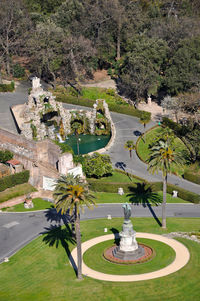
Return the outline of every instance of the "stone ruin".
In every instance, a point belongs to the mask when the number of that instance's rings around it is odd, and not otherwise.
[[[46,138],[62,141],[66,139],[66,136],[72,134],[72,126],[73,122],[80,122],[82,129],[82,133],[95,134],[100,135],[110,133],[111,118],[107,103],[103,100],[96,100],[92,111],[80,110],[68,110],[64,108],[62,103],[57,102],[51,92],[44,91],[40,83],[40,79],[35,77],[32,81],[32,88],[27,102],[24,106],[23,110],[20,115],[23,121],[20,128],[21,130],[21,134],[30,140],[34,139],[38,140],[42,140]]]

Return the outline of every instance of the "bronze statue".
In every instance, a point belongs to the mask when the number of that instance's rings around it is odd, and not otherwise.
[[[129,204],[127,203],[125,203],[122,207],[124,210],[124,218],[125,220],[129,220],[131,216],[131,208]]]

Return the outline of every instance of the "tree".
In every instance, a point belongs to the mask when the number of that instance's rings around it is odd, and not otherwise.
[[[193,87],[197,87],[199,90],[200,84],[200,55],[199,57],[200,49],[200,38],[195,37],[195,38],[184,40],[180,42],[178,46],[179,46],[177,50],[173,56],[169,61],[168,65],[165,72],[165,76],[163,84],[166,88],[169,93],[175,95],[181,92],[187,91]]]
[[[130,155],[130,158],[132,158],[132,150],[136,149],[135,148],[135,145],[133,141],[131,140],[129,140],[125,143],[124,148],[128,150]]]
[[[2,163],[6,163],[6,161],[11,160],[13,157],[13,153],[8,150],[3,151],[5,150],[0,150],[0,162]]]
[[[29,24],[28,16],[24,9],[22,0],[2,0],[0,3],[0,56],[3,61],[5,65],[7,74],[10,75],[11,69],[11,59],[12,55],[17,53],[21,47],[23,48],[25,36],[27,35],[29,29],[28,22]]]
[[[80,151],[79,150],[79,135],[82,131],[83,126],[82,125],[80,122],[75,122],[71,125],[72,131],[73,129],[76,136],[77,144],[77,153],[79,156]]]
[[[50,80],[54,83],[57,77],[58,71],[61,67],[62,61],[62,42],[64,38],[64,34],[62,29],[58,27],[49,18],[45,22],[41,22],[36,25],[36,28],[33,29],[27,42],[27,49],[32,62],[32,71],[37,73],[40,77],[42,76],[46,80]]]
[[[140,123],[143,124],[144,128],[145,131],[146,123],[147,125],[150,121],[151,120],[148,114],[142,113],[141,117],[140,118]]]
[[[81,242],[80,219],[80,210],[84,211],[83,210],[85,204],[89,209],[95,204],[94,200],[94,196],[89,192],[88,185],[85,183],[81,182],[80,178],[76,176],[73,180],[71,175],[66,177],[62,176],[57,182],[54,192],[55,205],[57,212],[61,211],[61,214],[65,214],[69,210],[70,216],[74,211],[75,221],[76,242],[77,244],[77,258],[78,266],[77,275],[78,279],[82,279],[82,257]]]
[[[160,85],[165,61],[167,56],[167,52],[168,48],[166,42],[160,39],[152,38],[138,37],[128,41],[127,46],[127,53],[124,60],[119,69],[118,76],[119,74],[119,80],[118,87],[122,93],[123,93],[137,104],[140,99],[145,97],[153,89],[155,94],[158,89]]]
[[[172,166],[175,166],[183,164],[183,159],[178,152],[175,152],[168,143],[161,140],[156,143],[156,144],[152,146],[148,160],[148,169],[151,173],[158,172],[160,170],[162,171],[163,183],[163,192],[162,213],[162,228],[166,229],[166,201],[167,183],[167,179],[168,173],[170,173],[172,169]]]
[[[177,97],[172,97],[168,95],[161,101],[161,105],[164,111],[165,110],[170,110],[174,113],[176,120],[177,124],[179,120],[178,115],[179,111],[180,113],[180,103]]]
[[[83,166],[83,170],[85,173],[87,177],[91,177],[100,178],[107,175],[112,174],[113,170],[111,162],[109,155],[102,155],[96,152],[94,154],[90,156],[88,155],[84,157]]]

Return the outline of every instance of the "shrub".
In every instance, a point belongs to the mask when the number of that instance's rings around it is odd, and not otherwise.
[[[112,174],[112,170],[113,172],[111,161],[109,156],[107,155],[102,155],[96,152],[94,154],[90,156],[88,155],[85,156],[83,162],[82,161],[83,166],[83,170],[85,173],[87,177],[91,177],[100,178],[109,174]]]
[[[200,176],[199,174],[188,171],[185,171],[183,176],[185,177],[183,178],[194,183],[199,184],[200,184]]]
[[[14,81],[13,81],[9,84],[0,84],[0,92],[13,92],[15,88],[15,86]]]
[[[17,78],[21,78],[25,76],[25,71],[24,67],[23,67],[19,64],[15,64],[13,67],[13,76]]]
[[[96,192],[104,192],[117,193],[119,187],[122,187],[125,193],[129,193],[131,187],[137,187],[137,183],[124,183],[100,182],[94,179],[87,179],[90,189]],[[183,200],[188,201],[194,203],[200,203],[200,195],[197,194],[186,190],[182,188],[175,185],[169,184],[167,184],[167,193],[172,194],[173,190],[179,191],[178,192],[178,197],[182,198]],[[152,189],[153,193],[154,192],[162,191],[163,186],[163,182],[145,182],[145,183],[150,185]]]
[[[10,175],[0,179],[0,191],[3,191],[8,188],[12,187],[16,185],[21,184],[28,182],[29,178],[29,172],[30,171],[26,170],[25,171],[18,173]]]
[[[178,197],[182,198],[184,200],[194,203],[198,204],[199,202],[200,204],[200,195],[197,194],[186,190],[180,187],[174,186],[176,185],[168,184],[167,187],[167,192],[171,194],[172,194],[173,190],[179,191],[178,192]]]
[[[59,146],[63,154],[64,153],[68,153],[66,152],[70,153],[74,154],[74,153],[71,147],[68,145],[64,143],[61,143],[57,141],[53,141],[55,144]]]
[[[98,192],[102,192],[117,193],[119,187],[123,188],[124,192],[126,193],[130,192],[130,187],[134,187],[138,186],[136,184],[124,183],[101,182],[97,181],[94,179],[87,179],[87,180],[89,184],[89,188],[93,191]]]
[[[5,163],[7,161],[12,159],[13,157],[13,153],[8,150],[0,150],[0,161],[1,163]]]

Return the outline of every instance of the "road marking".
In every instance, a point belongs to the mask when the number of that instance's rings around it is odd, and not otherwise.
[[[11,222],[7,224],[3,225],[3,227],[8,229],[15,226],[19,224],[20,223],[16,221],[12,221],[14,222]]]

